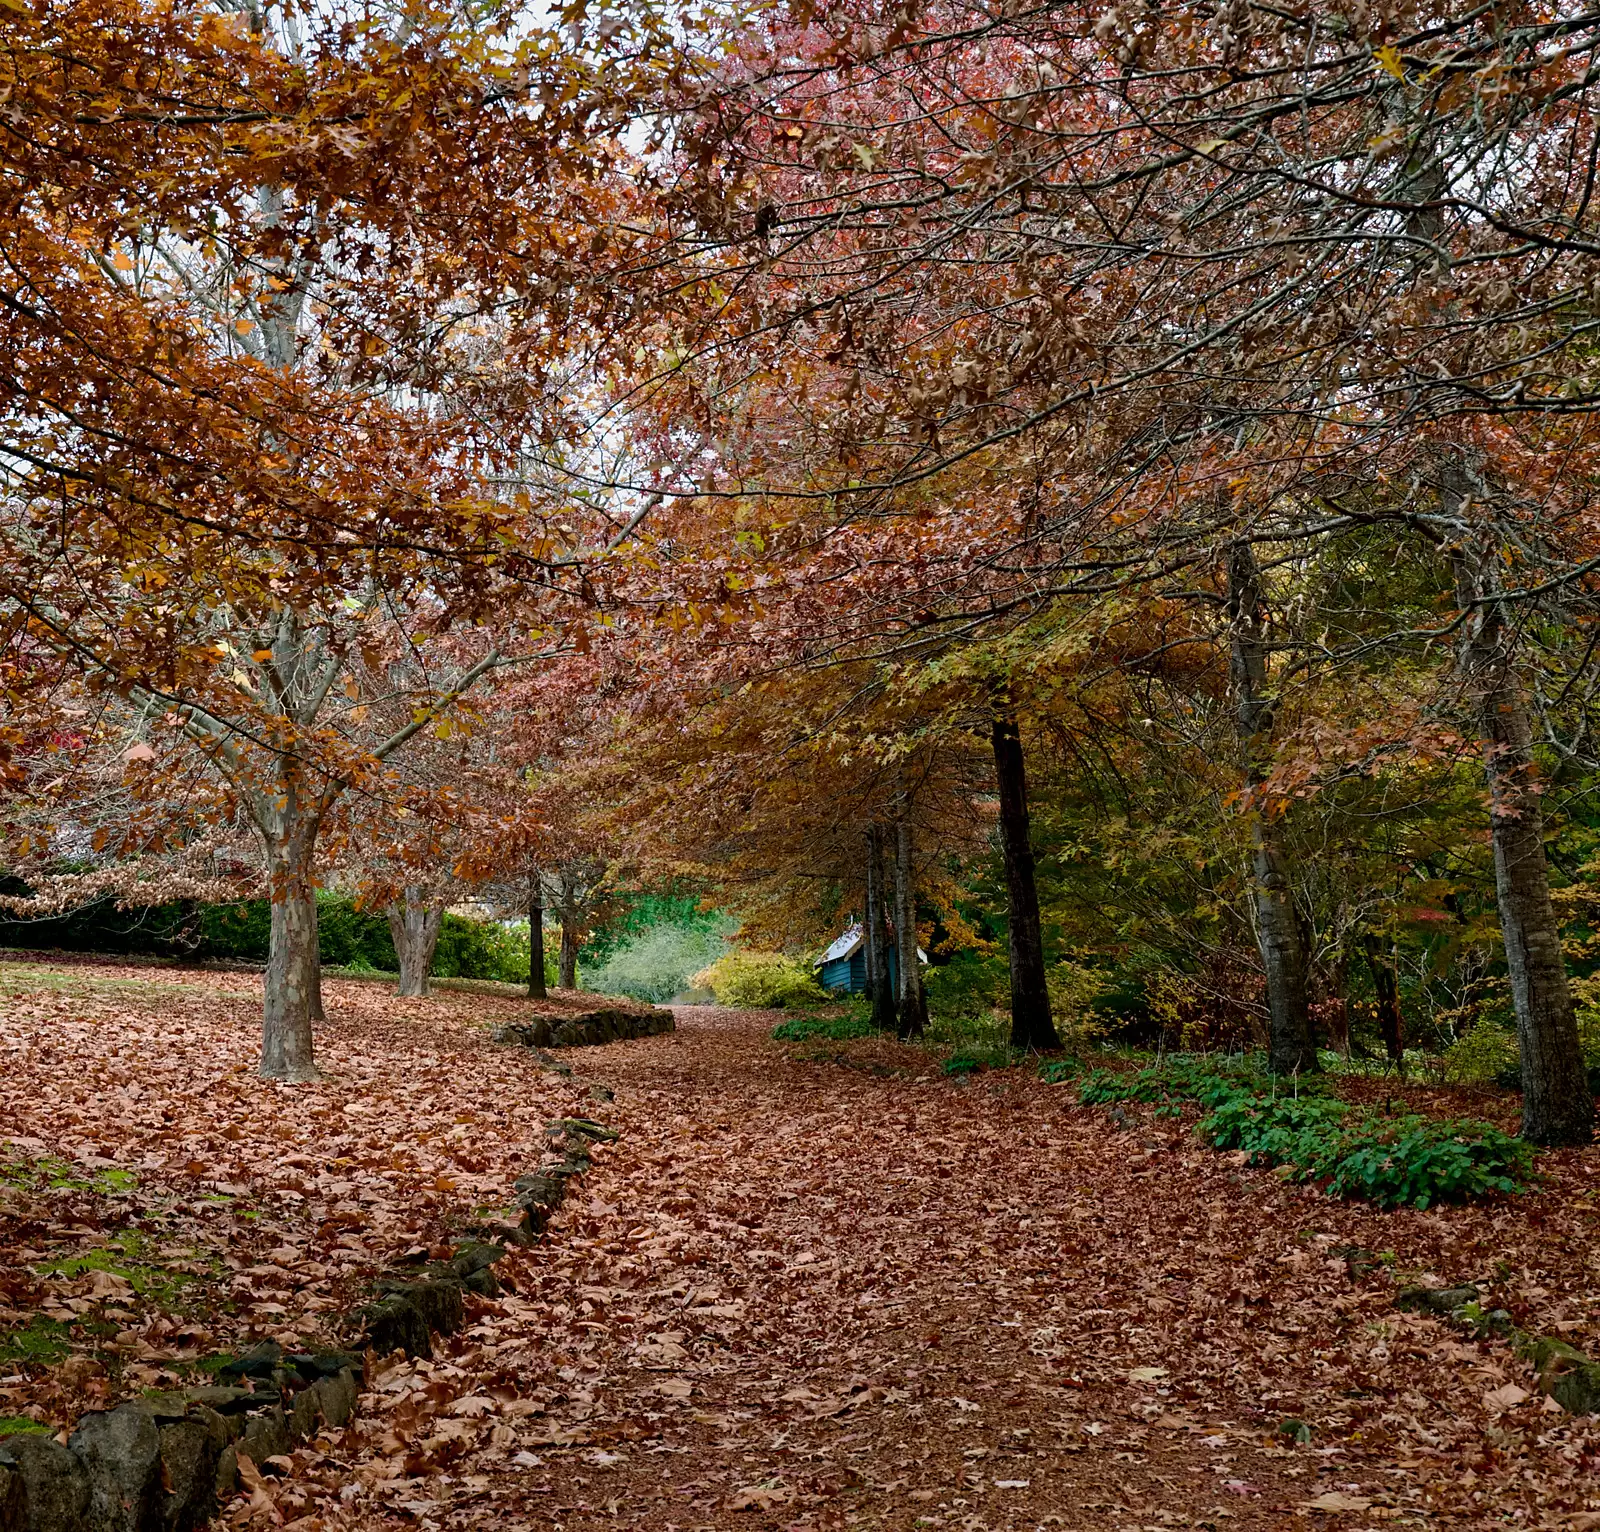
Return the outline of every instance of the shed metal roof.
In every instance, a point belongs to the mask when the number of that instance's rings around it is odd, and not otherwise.
[[[853,954],[864,938],[862,928],[858,925],[849,928],[834,941],[818,961],[816,966],[843,959]]]
[[[863,941],[863,928],[858,925],[849,928],[839,936],[813,965],[817,969],[828,963],[845,959],[853,954]],[[917,950],[920,962],[925,965],[929,962],[927,954],[919,945]]]

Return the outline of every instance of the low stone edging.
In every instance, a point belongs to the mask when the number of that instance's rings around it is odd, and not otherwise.
[[[643,1011],[611,1007],[564,1016],[535,1016],[531,1021],[506,1023],[493,1028],[494,1041],[531,1048],[590,1046],[669,1033],[675,1030],[675,1018],[670,1010],[656,1006]]]
[[[344,1352],[286,1354],[276,1342],[266,1342],[221,1368],[218,1377],[234,1380],[161,1394],[83,1415],[64,1445],[50,1432],[22,1432],[0,1439],[0,1532],[189,1532],[209,1519],[238,1486],[241,1458],[254,1465],[283,1454],[324,1425],[343,1426],[354,1412],[363,1361]]]
[[[1492,1335],[1508,1340],[1517,1356],[1535,1368],[1536,1388],[1572,1414],[1600,1415],[1600,1362],[1562,1341],[1534,1334],[1517,1327],[1505,1309],[1484,1310],[1482,1290],[1472,1283],[1450,1288],[1408,1287],[1397,1293],[1395,1303],[1399,1309],[1428,1313],[1447,1320],[1479,1337]]]
[[[240,1488],[242,1458],[253,1467],[283,1454],[323,1426],[342,1427],[352,1418],[365,1377],[364,1359],[348,1352],[288,1353],[269,1340],[220,1367],[219,1382],[161,1394],[82,1415],[64,1445],[52,1431],[26,1431],[0,1437],[0,1532],[195,1532]],[[547,1142],[560,1159],[517,1179],[513,1206],[458,1245],[448,1259],[379,1279],[377,1300],[359,1311],[364,1346],[371,1353],[432,1357],[432,1336],[453,1334],[464,1326],[466,1294],[492,1298],[500,1291],[492,1269],[510,1247],[536,1244],[567,1191],[568,1182],[591,1167],[590,1144],[616,1140],[619,1134],[585,1118],[561,1118],[547,1124]]]

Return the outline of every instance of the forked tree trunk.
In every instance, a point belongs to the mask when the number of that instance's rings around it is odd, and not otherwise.
[[[268,863],[271,918],[269,956],[264,982],[263,1038],[260,1072],[264,1077],[296,1082],[316,1079],[312,1033],[312,1005],[318,991],[320,972],[317,955],[317,915],[309,846],[314,843],[314,831],[297,835],[288,843],[270,846]]]
[[[1252,886],[1257,940],[1265,971],[1269,1014],[1269,1070],[1276,1074],[1308,1073],[1319,1069],[1310,1019],[1308,957],[1293,899],[1289,859],[1282,845],[1281,822],[1253,803],[1249,823]],[[1266,643],[1262,614],[1263,598],[1259,568],[1251,545],[1240,542],[1232,551],[1229,565],[1230,677],[1246,785],[1252,789],[1262,782],[1273,723],[1273,703],[1267,690]]]
[[[430,970],[437,946],[444,910],[442,901],[426,898],[419,886],[404,887],[402,899],[388,906],[386,912],[399,965],[398,996],[412,998],[428,996]]]
[[[1397,978],[1393,964],[1384,954],[1382,945],[1376,937],[1369,934],[1364,938],[1364,947],[1373,980],[1377,1019],[1387,1058],[1397,1072],[1404,1069],[1404,1032]]]
[[[867,953],[868,991],[872,1009],[871,1019],[874,1026],[886,1031],[895,1030],[898,1024],[898,1009],[891,981],[885,899],[885,873],[881,827],[874,823],[867,828],[867,904],[865,926]]]
[[[1458,603],[1464,615],[1458,650],[1459,667],[1480,738],[1488,788],[1498,907],[1518,1028],[1523,1090],[1522,1137],[1544,1145],[1587,1143],[1593,1137],[1594,1113],[1562,950],[1559,924],[1550,896],[1539,783],[1526,701],[1516,669],[1514,636],[1508,631],[1497,571],[1497,548],[1491,543],[1462,541],[1452,551]],[[1445,487],[1446,513],[1463,513],[1467,485],[1460,482]]]
[[[528,985],[528,998],[542,999],[547,997],[544,961],[544,916],[541,874],[535,870],[530,880],[529,911],[530,973]]]
[[[576,929],[565,918],[562,923],[559,959],[559,988],[570,990],[577,988],[576,982],[579,944]]]
[[[1060,1050],[1061,1043],[1054,1024],[1047,983],[1026,786],[1025,766],[1019,728],[1012,718],[997,715],[993,720],[991,737],[999,796],[999,821],[1008,893],[1008,944],[1011,988],[1011,1047],[1039,1052]]]
[[[902,1038],[922,1036],[926,1029],[927,1011],[917,940],[914,835],[913,826],[903,816],[896,825],[895,929],[898,975],[898,1035]]]

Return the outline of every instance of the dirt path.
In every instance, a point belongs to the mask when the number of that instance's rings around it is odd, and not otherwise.
[[[1563,1416],[1483,1401],[1517,1375],[1504,1347],[1466,1343],[1434,1321],[1394,1313],[1388,1275],[1352,1279],[1333,1248],[1356,1243],[1439,1256],[1460,1277],[1499,1213],[1381,1214],[1330,1203],[1201,1148],[1174,1123],[1113,1121],[1036,1082],[993,1077],[959,1084],[930,1073],[927,1056],[883,1044],[842,1063],[769,1041],[770,1016],[684,1009],[677,1035],[583,1053],[581,1069],[617,1092],[598,1113],[622,1130],[543,1249],[527,1258],[520,1297],[483,1316],[460,1357],[388,1382],[399,1398],[495,1397],[502,1424],[451,1468],[411,1455],[412,1478],[374,1490],[425,1526],[522,1528],[1187,1527],[1582,1526],[1596,1438]],[[1283,1422],[1306,1422],[1310,1442],[1285,1438]]]

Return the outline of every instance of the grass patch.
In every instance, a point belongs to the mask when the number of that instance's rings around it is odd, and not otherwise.
[[[29,1433],[53,1434],[53,1428],[48,1424],[25,1417],[5,1415],[0,1415],[0,1437]]]
[[[59,1190],[89,1192],[110,1196],[130,1192],[138,1186],[138,1178],[135,1172],[113,1168],[90,1170],[58,1157],[48,1155],[36,1158],[15,1155],[0,1161],[0,1181],[22,1190]]]
[[[191,984],[164,982],[152,979],[87,975],[69,970],[54,969],[31,963],[0,963],[0,994],[20,998],[40,991],[72,995],[125,994],[132,992],[154,996],[174,996],[229,998],[224,991]],[[108,956],[101,961],[121,965],[125,960],[117,956]]]
[[[1132,1101],[1153,1105],[1157,1115],[1177,1116],[1191,1103],[1207,1110],[1198,1130],[1215,1148],[1244,1151],[1252,1163],[1283,1168],[1293,1181],[1321,1183],[1329,1195],[1367,1200],[1385,1208],[1407,1206],[1424,1209],[1441,1202],[1458,1202],[1525,1189],[1533,1175],[1532,1147],[1487,1123],[1469,1120],[1440,1120],[1412,1113],[1390,1119],[1357,1110],[1329,1094],[1325,1080],[1303,1079],[1286,1094],[1282,1081],[1263,1075],[1251,1061],[1180,1055],[1160,1065],[1129,1074],[1093,1071],[1080,1086],[1080,1100],[1088,1105]]]
[[[65,1358],[71,1349],[69,1326],[61,1322],[38,1315],[24,1326],[0,1333],[0,1363],[15,1363],[37,1365],[51,1365]]]
[[[77,1254],[52,1258],[35,1266],[36,1275],[72,1280],[91,1272],[102,1271],[126,1281],[134,1294],[166,1308],[176,1307],[183,1294],[183,1290],[197,1280],[192,1273],[173,1270],[138,1259],[145,1245],[139,1234],[127,1234],[114,1239],[105,1247]]]

